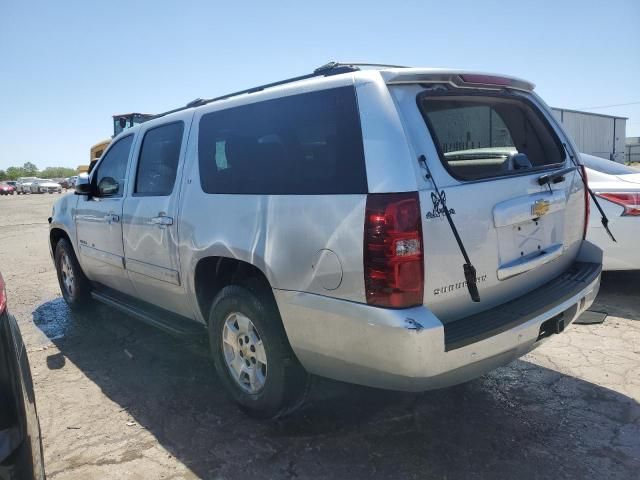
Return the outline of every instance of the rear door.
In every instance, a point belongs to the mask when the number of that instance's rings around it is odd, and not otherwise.
[[[444,86],[436,88],[404,85],[391,88],[395,99],[402,111],[417,154],[423,154],[438,186],[445,196],[447,206],[476,270],[481,303],[472,302],[468,293],[462,266],[464,262],[432,183],[425,179],[420,194],[423,221],[425,264],[425,302],[444,322],[487,309],[524,294],[552,279],[568,268],[576,254],[583,234],[585,201],[582,181],[575,171],[567,173],[559,183],[540,185],[538,180],[542,175],[570,166],[560,132],[532,94],[504,89],[485,90]]]
[[[90,279],[126,293],[131,293],[131,285],[125,271],[122,235],[122,214],[123,202],[127,184],[127,167],[133,142],[134,135],[128,135],[113,143],[91,176],[91,180],[94,196],[79,196],[76,212],[76,225],[80,260],[84,271]]]
[[[193,314],[184,294],[183,280],[179,272],[177,217],[179,196],[180,173],[189,127],[181,120],[157,126],[152,126],[141,132],[141,144],[137,158],[137,162],[132,170],[133,186],[124,206],[124,250],[129,276],[135,287],[138,298],[179,314],[191,317]]]

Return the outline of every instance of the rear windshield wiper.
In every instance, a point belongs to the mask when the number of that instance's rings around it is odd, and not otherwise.
[[[434,207],[437,211],[440,207],[444,213],[461,252],[465,262],[463,268],[465,278],[467,286],[471,299],[475,302],[480,302],[480,298],[477,286],[477,273],[475,268],[471,262],[446,204],[446,196],[444,191],[440,191],[431,173],[427,163],[425,154],[418,157],[419,162],[423,165],[427,173],[426,178],[432,182],[435,192]]]
[[[581,168],[579,167],[581,166],[570,151],[565,143],[563,143],[564,148],[578,172],[583,182],[585,187],[601,215],[601,223],[611,239],[613,241],[617,243],[617,241],[608,227],[609,221],[604,211],[600,205],[595,194],[590,188]]]

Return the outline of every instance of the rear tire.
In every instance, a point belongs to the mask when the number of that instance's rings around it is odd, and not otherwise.
[[[245,413],[254,418],[271,419],[286,415],[302,405],[310,384],[310,377],[296,358],[288,342],[275,301],[270,293],[255,292],[232,284],[222,289],[214,299],[209,317],[209,340],[216,371],[227,392]]]
[[[58,280],[63,297],[71,309],[77,312],[82,312],[92,303],[91,294],[91,286],[89,281],[82,271],[72,246],[66,238],[61,238],[56,245],[54,257]]]

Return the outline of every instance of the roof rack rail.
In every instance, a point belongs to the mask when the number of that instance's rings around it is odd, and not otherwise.
[[[402,65],[386,64],[378,63],[356,62],[330,62],[314,70],[314,72],[322,73],[323,71],[328,70],[339,67],[352,67],[357,70],[359,70],[359,67],[365,67],[388,68],[410,68]]]
[[[360,66],[376,66],[397,67],[397,66],[378,64],[350,63],[330,62],[315,69],[312,73],[294,77],[258,86],[209,99],[204,99],[198,98],[188,103],[184,106],[154,115],[152,118],[159,118],[177,112],[191,108],[208,104],[214,102],[245,94],[255,93],[269,88],[303,80],[320,76],[329,76],[358,71]]]

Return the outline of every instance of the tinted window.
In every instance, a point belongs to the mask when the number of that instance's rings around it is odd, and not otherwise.
[[[420,95],[418,103],[441,154],[443,161],[453,175],[463,179],[477,179],[519,173],[527,169],[547,166],[563,162],[565,158],[563,147],[551,128],[541,115],[529,103],[517,98],[502,96],[460,96],[449,94],[445,95]],[[515,159],[513,157],[516,153],[524,154]]]
[[[103,182],[105,178],[110,178],[117,182],[118,187],[115,193],[111,194],[112,197],[121,197],[123,193],[127,164],[132,143],[133,137],[134,136],[130,135],[119,140],[109,148],[102,160],[98,166],[93,178],[96,186],[98,186]]]
[[[168,195],[172,192],[176,177],[184,126],[183,122],[176,122],[151,129],[145,133],[141,148],[137,170],[135,190],[135,194],[160,196]]]
[[[209,193],[280,194],[317,194],[366,193],[367,187],[360,125],[354,90],[351,86],[281,98],[205,114],[200,121],[198,147],[202,190]]]

